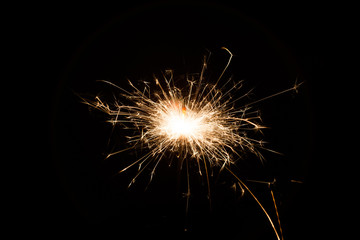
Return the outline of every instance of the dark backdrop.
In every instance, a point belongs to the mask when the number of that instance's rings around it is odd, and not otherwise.
[[[176,75],[199,72],[204,55],[211,51],[212,55],[209,70],[209,80],[214,82],[226,63],[228,54],[219,48],[225,46],[233,52],[234,57],[225,77],[233,75],[236,80],[246,80],[243,92],[255,87],[253,99],[261,98],[293,86],[297,78],[299,82],[305,81],[297,93],[288,93],[255,105],[261,111],[264,124],[270,128],[264,131],[263,139],[269,142],[269,148],[282,152],[283,156],[265,153],[267,161],[264,166],[249,157],[251,164],[239,163],[238,174],[246,179],[255,178],[270,181],[275,177],[279,182],[274,187],[284,231],[285,239],[310,239],[318,228],[317,224],[326,212],[323,204],[326,194],[321,169],[328,160],[323,155],[324,141],[321,137],[323,112],[321,93],[326,81],[323,73],[328,23],[327,15],[320,8],[299,3],[249,8],[236,4],[214,2],[198,4],[179,3],[175,4],[150,3],[146,4],[127,4],[117,7],[107,8],[64,5],[50,6],[44,11],[33,16],[34,21],[30,29],[36,40],[42,62],[38,68],[44,77],[37,82],[42,104],[40,116],[47,120],[41,125],[46,127],[46,133],[37,144],[39,152],[37,161],[32,164],[34,170],[29,182],[23,184],[30,193],[20,200],[25,209],[20,219],[32,219],[36,223],[62,227],[79,223],[114,224],[117,229],[150,232],[183,232],[184,227],[188,227],[191,233],[211,234],[216,233],[226,233],[250,239],[276,239],[265,216],[247,193],[242,199],[230,190],[232,179],[225,174],[212,178],[212,212],[208,208],[206,189],[202,180],[192,175],[192,191],[194,195],[190,200],[189,216],[185,217],[185,201],[181,194],[185,191],[184,171],[180,172],[176,167],[160,166],[152,184],[144,191],[149,175],[146,171],[134,187],[126,188],[136,169],[117,176],[113,175],[129,161],[138,157],[131,153],[118,156],[104,161],[104,157],[109,148],[107,144],[111,128],[104,122],[105,116],[82,105],[76,94],[93,95],[110,93],[111,89],[96,81],[102,79],[108,80],[127,88],[127,79],[152,81],[152,74],[159,74],[166,69],[174,69]],[[276,221],[268,188],[260,184],[248,183],[267,207],[272,217]],[[302,184],[290,183],[298,179]]]

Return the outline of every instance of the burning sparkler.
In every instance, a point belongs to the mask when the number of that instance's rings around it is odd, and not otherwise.
[[[196,79],[187,79],[188,89],[180,89],[174,85],[173,71],[169,70],[163,74],[163,81],[155,77],[155,82],[160,92],[153,92],[146,83],[143,90],[138,89],[133,83],[129,81],[132,91],[128,91],[108,81],[102,81],[119,89],[123,98],[132,103],[131,105],[122,104],[119,100],[109,104],[97,96],[94,100],[87,100],[83,99],[84,103],[109,115],[108,121],[114,126],[119,124],[135,130],[138,134],[127,137],[130,147],[109,153],[107,158],[127,150],[134,149],[139,146],[147,148],[148,152],[120,171],[122,172],[137,164],[139,170],[130,183],[129,188],[144,170],[152,165],[152,170],[150,176],[150,183],[153,178],[159,162],[165,158],[177,158],[181,163],[181,167],[186,161],[187,177],[188,181],[186,212],[189,204],[190,192],[188,162],[194,162],[198,167],[199,175],[205,175],[207,181],[208,193],[210,200],[210,189],[208,168],[219,167],[220,171],[226,169],[236,178],[240,186],[248,191],[260,206],[271,224],[278,239],[281,239],[269,215],[256,197],[240,178],[233,173],[230,166],[235,163],[233,155],[242,158],[245,152],[250,152],[256,155],[260,160],[264,158],[258,149],[265,149],[263,141],[252,138],[250,132],[260,132],[264,127],[261,123],[261,119],[258,111],[252,109],[253,104],[279,94],[297,89],[300,84],[296,84],[291,88],[256,101],[245,104],[241,107],[235,107],[235,103],[249,94],[249,91],[240,97],[234,99],[232,93],[240,89],[243,84],[242,80],[233,84],[231,77],[223,86],[218,86],[220,80],[226,71],[231,61],[233,55],[227,48],[223,48],[230,56],[226,65],[215,84],[209,84],[204,81],[204,74],[206,70],[209,56],[204,58],[201,72]]]

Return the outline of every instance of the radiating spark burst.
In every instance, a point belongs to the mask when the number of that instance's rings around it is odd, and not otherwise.
[[[171,159],[175,157],[181,161],[181,167],[186,161],[188,188],[186,210],[187,211],[189,202],[190,192],[188,161],[193,159],[197,163],[199,175],[203,175],[204,170],[207,181],[209,200],[210,198],[210,190],[208,168],[218,166],[220,170],[227,169],[237,180],[240,186],[248,191],[260,206],[271,224],[278,239],[280,238],[274,225],[269,215],[256,197],[240,178],[234,174],[230,167],[235,161],[234,155],[241,159],[246,152],[254,153],[261,161],[263,157],[258,149],[265,149],[263,141],[249,137],[249,132],[260,132],[264,127],[261,123],[259,111],[253,110],[251,105],[258,102],[289,91],[296,90],[300,84],[296,84],[291,88],[250,103],[245,104],[241,107],[234,107],[239,100],[247,96],[250,91],[237,98],[233,98],[232,93],[242,87],[243,81],[234,83],[231,78],[221,87],[217,85],[230,64],[233,54],[226,48],[221,48],[228,52],[230,56],[226,65],[215,84],[204,83],[204,76],[208,58],[204,57],[202,69],[197,79],[187,79],[188,89],[180,89],[174,85],[173,70],[167,70],[163,75],[163,84],[157,77],[153,77],[160,91],[156,92],[151,91],[147,83],[142,91],[129,81],[133,91],[128,91],[106,80],[101,80],[119,89],[123,98],[133,103],[129,105],[122,104],[119,100],[109,105],[97,96],[93,101],[82,98],[84,103],[109,115],[109,121],[114,126],[119,124],[129,129],[134,129],[138,134],[127,137],[130,147],[109,153],[107,158],[127,150],[134,149],[139,146],[148,148],[148,152],[120,171],[124,171],[137,164],[139,170],[128,186],[133,184],[139,175],[153,163],[149,184],[151,182],[160,161],[165,158]]]

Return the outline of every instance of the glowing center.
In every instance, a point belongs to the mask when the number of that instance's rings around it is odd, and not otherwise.
[[[165,117],[163,125],[163,130],[165,130],[166,134],[172,139],[177,139],[183,137],[190,138],[188,137],[194,136],[199,133],[200,123],[200,119],[189,116],[186,112],[184,108],[181,111],[177,110],[169,112]]]

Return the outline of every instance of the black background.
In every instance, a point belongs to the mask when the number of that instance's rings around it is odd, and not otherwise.
[[[327,76],[324,74],[326,43],[330,22],[326,9],[297,3],[289,5],[273,5],[249,8],[236,3],[167,3],[127,4],[117,7],[54,5],[32,15],[26,36],[35,40],[31,51],[42,60],[34,68],[40,72],[42,77],[33,84],[39,93],[33,101],[41,101],[41,110],[37,116],[34,136],[40,135],[41,140],[35,143],[36,160],[30,164],[31,173],[22,184],[26,189],[18,200],[22,210],[16,216],[16,221],[65,229],[70,225],[83,223],[115,225],[115,230],[125,231],[192,234],[198,233],[210,236],[215,233],[227,234],[245,239],[275,239],[267,219],[248,194],[241,198],[230,192],[231,176],[224,174],[212,181],[213,210],[209,211],[206,198],[206,188],[196,176],[192,176],[192,191],[196,195],[190,199],[189,217],[185,218],[185,200],[180,196],[185,190],[184,170],[179,174],[177,167],[160,166],[152,184],[144,191],[148,178],[148,172],[144,173],[133,188],[125,188],[137,170],[113,177],[115,173],[122,168],[128,159],[137,156],[123,155],[103,161],[104,155],[109,149],[107,142],[111,128],[104,122],[105,116],[82,105],[75,93],[88,95],[105,94],[111,90],[95,80],[106,79],[127,88],[126,79],[151,81],[153,73],[159,74],[166,69],[173,69],[180,74],[199,71],[203,56],[208,50],[212,52],[212,63],[209,74],[213,82],[221,71],[228,57],[227,53],[219,48],[224,46],[230,49],[235,55],[226,77],[233,74],[235,79],[245,79],[244,91],[254,87],[254,100],[291,87],[297,78],[304,82],[298,94],[289,93],[255,105],[261,110],[263,123],[271,128],[264,131],[263,139],[269,142],[269,148],[282,152],[284,156],[265,153],[267,161],[263,167],[260,163],[247,164],[239,161],[238,174],[248,179],[272,180],[275,176],[279,182],[274,188],[278,201],[285,239],[315,239],[321,231],[318,222],[337,211],[330,212],[324,200],[330,197],[324,166],[333,164],[324,153],[325,140],[322,134],[324,126],[322,122],[327,109],[323,106],[323,94]],[[268,189],[260,184],[248,183],[267,208],[276,222]],[[289,183],[291,179],[302,180],[303,184]],[[39,125],[46,130],[43,136]],[[189,232],[184,232],[185,225],[189,228]]]

